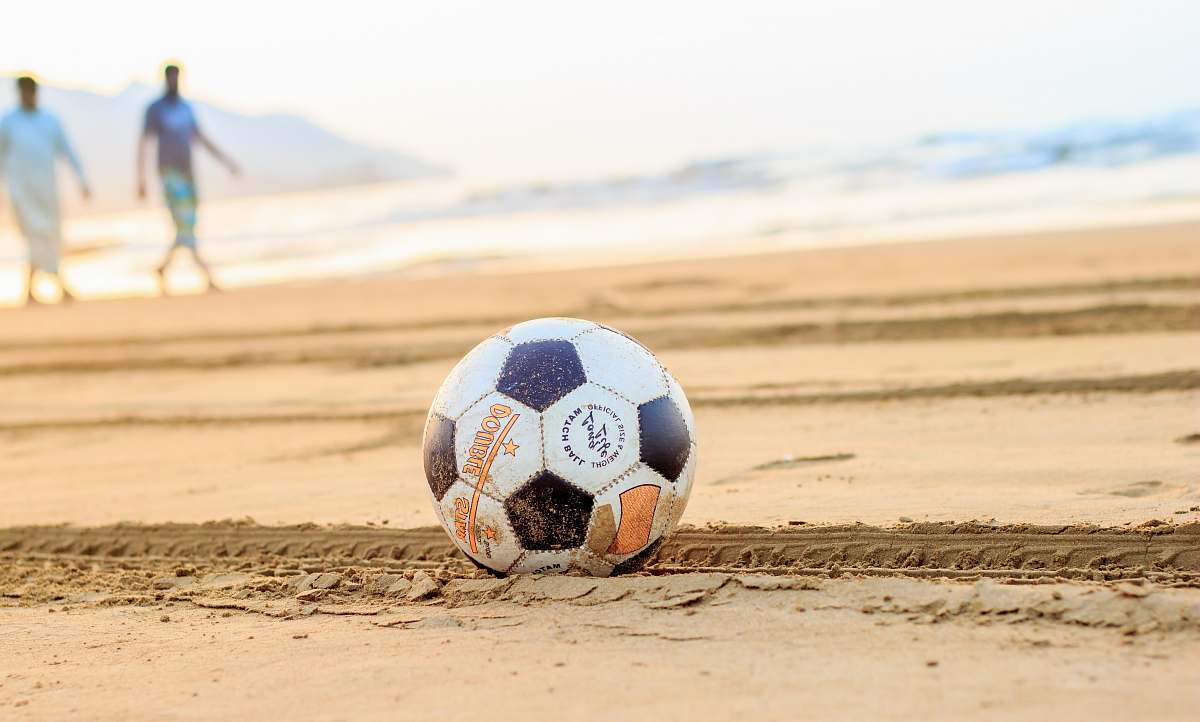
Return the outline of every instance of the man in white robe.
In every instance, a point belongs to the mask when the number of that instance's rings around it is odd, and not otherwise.
[[[33,292],[35,272],[39,271],[54,277],[60,288],[63,301],[74,300],[59,274],[62,238],[56,171],[56,158],[61,155],[70,163],[78,179],[84,198],[90,198],[91,192],[81,165],[56,116],[37,107],[37,83],[32,77],[20,77],[17,81],[21,105],[0,120],[0,173],[7,175],[10,201],[19,227],[27,242],[29,267],[25,279],[25,299],[27,303],[39,303]]]

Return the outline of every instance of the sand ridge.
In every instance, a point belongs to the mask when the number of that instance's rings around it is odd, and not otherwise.
[[[69,340],[46,343],[14,341],[0,351],[0,359],[16,356],[17,360],[0,364],[0,376],[65,375],[127,371],[206,370],[278,365],[333,364],[356,368],[402,366],[460,357],[492,330],[520,321],[520,317],[510,317],[487,324],[430,323],[425,328],[453,330],[463,341],[431,340],[397,346],[390,335],[378,339],[376,330],[348,328],[335,331],[341,344],[328,345],[329,331],[188,336],[116,341]],[[983,312],[965,315],[819,321],[802,320],[730,325],[717,324],[711,316],[690,324],[685,318],[667,326],[650,326],[644,321],[622,324],[652,349],[668,350],[834,343],[898,342],[943,339],[1008,338],[1187,331],[1200,329],[1200,305],[1127,303],[1052,310]],[[303,343],[306,347],[273,348],[281,338]],[[194,346],[218,341],[215,354]],[[91,349],[90,358],[78,358],[80,349]],[[592,316],[588,310],[561,315]],[[62,351],[71,351],[71,358],[55,358]],[[635,319],[651,318],[654,314],[636,313]],[[49,355],[40,359],[38,351]]]
[[[660,576],[698,571],[707,573],[858,574],[935,578],[1080,579],[1099,581],[1142,579],[1164,584],[1200,587],[1200,523],[1176,525],[1155,521],[1133,528],[1105,528],[1088,525],[994,525],[979,523],[913,523],[887,529],[863,525],[794,525],[778,528],[724,525],[680,528],[630,569]],[[275,568],[338,569],[350,567],[400,569],[442,567],[457,575],[472,568],[440,527],[393,529],[374,527],[300,525],[268,528],[247,520],[200,524],[122,525],[92,528],[64,526],[0,528],[0,556],[14,564],[98,562],[173,567],[181,562],[232,565],[265,573]]]
[[[1006,622],[1023,619],[1121,628],[1127,632],[1200,630],[1200,600],[1192,590],[1200,588],[1200,525],[1151,525],[1139,530],[1050,527],[990,528],[983,525],[914,525],[905,530],[842,527],[812,529],[684,528],[647,559],[639,573],[608,578],[539,575],[498,578],[472,566],[447,540],[442,530],[382,530],[366,528],[265,528],[246,522],[200,525],[118,526],[105,529],[31,528],[0,531],[0,597],[5,605],[140,606],[179,602],[214,609],[237,609],[285,619],[320,614],[381,616],[396,607],[420,603],[457,608],[491,603],[596,605],[634,600],[651,611],[727,602],[731,593],[825,591],[828,604],[859,600],[864,589],[887,589],[881,603],[863,599],[862,613],[951,616],[1007,615]],[[945,587],[924,585],[912,577],[974,583]],[[420,621],[401,617],[380,624],[405,626]]]

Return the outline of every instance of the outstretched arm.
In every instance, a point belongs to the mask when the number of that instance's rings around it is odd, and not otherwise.
[[[146,192],[145,163],[147,145],[149,144],[151,133],[147,131],[142,133],[139,138],[137,144],[136,168],[137,188],[137,194],[139,198],[146,198]]]
[[[85,198],[91,198],[91,189],[82,165],[78,157],[68,139],[61,125],[62,124],[58,124],[55,140],[55,144],[57,152],[65,157],[74,171],[80,185],[82,193]]]
[[[0,174],[2,174],[5,166],[5,162],[10,146],[9,133],[6,122],[0,121]]]
[[[228,169],[230,173],[236,176],[240,174],[240,168],[233,160],[222,151],[198,128],[195,130],[195,137],[198,142],[205,147],[208,152]]]
[[[157,102],[147,108],[144,117],[142,132],[137,143],[136,167],[137,193],[139,199],[143,199],[147,196],[145,170],[147,149],[151,136],[157,136],[159,128],[159,114],[156,110],[158,106]]]

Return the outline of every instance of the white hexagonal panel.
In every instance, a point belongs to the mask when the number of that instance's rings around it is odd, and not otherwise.
[[[640,344],[617,332],[604,328],[598,328],[579,337],[573,341],[585,370],[588,381],[614,390],[636,405],[668,393],[665,375],[656,358]]]
[[[537,412],[499,392],[492,392],[469,408],[455,423],[455,451],[460,477],[473,485],[482,475],[485,491],[501,501],[543,467],[540,420]]]
[[[485,394],[493,390],[505,359],[512,348],[512,344],[500,337],[492,337],[485,340],[468,353],[452,370],[446,378],[432,404],[432,411],[454,420]]]
[[[543,412],[543,439],[546,468],[587,491],[595,492],[636,464],[639,454],[638,416],[636,407],[612,393],[588,382],[573,391]]]
[[[456,545],[464,552],[480,563],[502,573],[518,558],[523,551],[507,520],[504,508],[498,501],[483,493],[476,493],[476,489],[459,479],[448,491],[439,505],[439,512],[446,530]]]
[[[616,564],[637,554],[659,538],[669,522],[672,499],[670,484],[657,473],[644,464],[638,467],[596,496],[593,508],[593,517],[585,547],[593,554],[612,564]]]
[[[675,494],[667,487],[664,491],[664,502],[656,510],[651,536],[654,541],[667,536],[672,533],[677,523],[676,510],[681,514],[687,502],[686,498],[682,498]]]
[[[593,576],[604,577],[610,576],[615,565],[597,556],[584,547],[583,549],[571,551],[571,561],[572,567],[583,571]]]
[[[550,574],[563,572],[570,569],[572,550],[561,550],[559,551],[527,551],[518,559],[517,563],[508,570],[510,574]]]
[[[567,340],[583,332],[596,327],[594,323],[585,320],[570,318],[556,318],[536,319],[519,323],[504,333],[505,337],[518,344],[526,342],[539,340],[562,339]]]
[[[680,475],[673,485],[674,501],[670,526],[663,532],[668,532],[678,525],[690,496],[698,463],[698,448],[694,442],[690,448],[688,459]]]

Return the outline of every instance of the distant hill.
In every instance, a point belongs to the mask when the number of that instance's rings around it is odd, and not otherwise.
[[[234,180],[199,148],[196,154],[203,198],[243,196],[447,175],[448,170],[401,152],[361,144],[331,132],[302,117],[288,114],[244,115],[201,102],[191,101],[204,130],[243,167],[243,176]],[[140,131],[145,107],[160,95],[160,89],[136,83],[114,96],[42,86],[41,105],[59,116],[92,178],[96,196],[90,210],[107,210],[131,207],[136,204],[134,168],[135,144]],[[0,113],[7,113],[16,103],[16,90],[10,78],[0,76]],[[66,196],[70,207],[78,207],[73,194]]]

